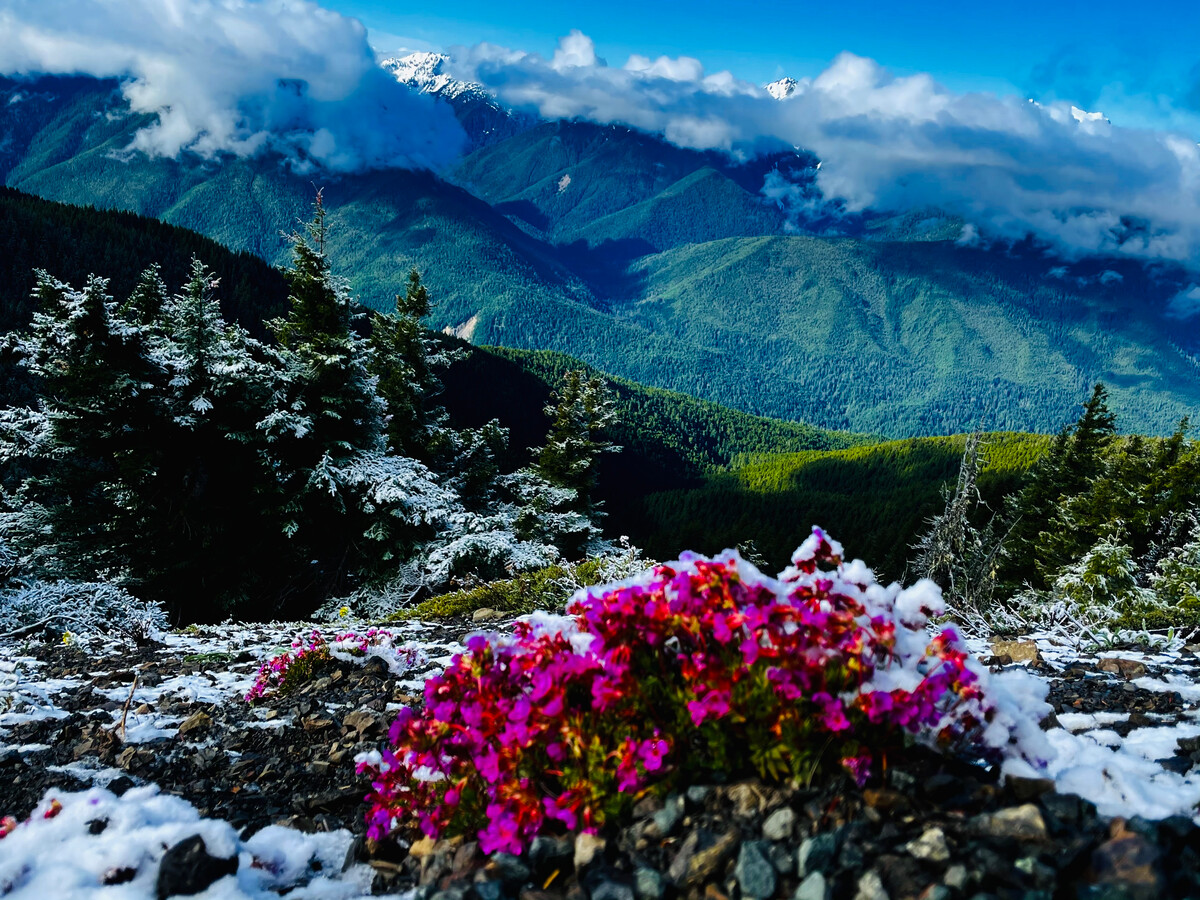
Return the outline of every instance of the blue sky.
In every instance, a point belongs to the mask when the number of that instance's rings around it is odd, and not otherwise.
[[[422,6],[377,0],[325,0],[325,5],[361,19],[372,31],[373,42],[383,51],[399,45],[423,50],[485,40],[549,55],[559,37],[575,27],[592,37],[599,53],[618,65],[632,52],[650,56],[684,54],[700,58],[708,70],[729,69],[746,80],[764,82],[784,74],[813,75],[842,49],[873,58],[898,74],[926,71],[954,90],[981,90],[1067,100],[1091,107],[1107,99],[1110,113],[1154,121],[1165,97],[1177,103],[1195,86],[1200,55],[1200,2],[1064,2],[1057,0],[981,3],[941,0],[920,3],[883,0],[841,0],[837,2],[771,2],[752,5],[702,0],[685,3],[615,0],[601,5],[538,1],[513,3],[490,0],[461,0],[439,7],[444,13],[431,16]]]

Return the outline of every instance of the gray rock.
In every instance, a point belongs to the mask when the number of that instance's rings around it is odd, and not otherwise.
[[[743,897],[765,900],[773,895],[777,886],[777,874],[767,855],[770,846],[764,842],[744,842],[741,847],[734,871],[734,875]]]
[[[803,841],[799,848],[797,856],[797,874],[803,877],[815,871],[830,873],[839,849],[840,837],[836,832],[816,835]]]
[[[657,837],[664,838],[672,836],[675,832],[684,815],[684,799],[677,795],[671,795],[666,800],[662,808],[653,814],[651,821]]]
[[[593,834],[585,833],[579,833],[575,839],[573,864],[576,871],[580,871],[592,863],[597,856],[603,857],[606,846],[605,839]]]
[[[609,877],[605,877],[589,885],[590,900],[636,900],[634,887],[625,881]]]
[[[953,893],[949,888],[943,885],[938,884],[930,887],[922,894],[922,900],[951,900]]]
[[[905,845],[905,849],[910,855],[919,860],[937,863],[947,862],[950,858],[950,853],[944,833],[940,828],[930,827],[917,838]]]
[[[637,868],[634,873],[634,892],[637,900],[661,900],[665,892],[666,884],[661,874],[652,868],[643,866]]]
[[[797,888],[793,896],[793,900],[827,900],[829,892],[825,876],[819,871],[814,871],[803,880]]]
[[[769,858],[776,870],[783,875],[790,875],[795,871],[796,863],[796,854],[790,846],[780,843],[775,843],[770,846]]]
[[[488,868],[493,877],[510,886],[519,886],[528,882],[532,874],[530,870],[518,856],[505,852],[493,853],[488,862]]]
[[[668,869],[668,877],[678,886],[696,886],[704,883],[724,865],[740,843],[738,829],[731,829],[716,837],[709,832],[699,830],[691,832],[684,841]]]
[[[239,862],[237,856],[223,859],[211,856],[201,835],[197,834],[184,839],[169,849],[161,860],[156,883],[156,897],[160,900],[175,896],[199,894],[221,878],[237,873]]]
[[[878,872],[868,871],[860,877],[857,886],[857,892],[854,900],[890,900]]]
[[[782,807],[769,815],[763,823],[763,835],[767,840],[780,841],[789,839],[793,835],[796,819],[796,813],[789,807]]]
[[[950,888],[960,891],[964,890],[967,884],[968,878],[968,873],[966,867],[960,864],[949,866],[943,877],[943,883]]]
[[[994,813],[976,817],[972,822],[975,832],[989,837],[1010,838],[1021,840],[1039,840],[1047,838],[1047,828],[1039,808],[1031,802],[1020,806],[1002,809]]]
[[[686,801],[696,806],[703,806],[712,792],[711,786],[698,785],[689,787],[686,792]]]

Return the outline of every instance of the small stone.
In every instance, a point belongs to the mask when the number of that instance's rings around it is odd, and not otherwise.
[[[1093,852],[1091,860],[1091,871],[1096,883],[1118,887],[1132,900],[1154,900],[1159,897],[1163,888],[1163,881],[1159,866],[1161,852],[1141,835],[1126,829],[1123,820],[1115,819],[1112,824],[1109,839]]]
[[[857,892],[854,900],[890,900],[879,874],[873,871],[869,871],[861,876],[857,884]]]
[[[796,813],[789,807],[782,807],[769,815],[763,825],[763,835],[767,840],[776,841],[789,840],[793,835],[796,819]]]
[[[768,855],[772,864],[781,875],[790,875],[794,873],[796,866],[796,854],[792,846],[782,843],[772,843]]]
[[[739,835],[737,829],[731,829],[716,837],[709,832],[698,830],[688,835],[670,866],[668,876],[678,886],[698,886],[711,878],[727,861],[738,845]]]
[[[363,737],[376,732],[381,733],[385,730],[383,720],[377,713],[363,709],[348,713],[342,720],[342,727],[344,731],[352,731],[357,735]]]
[[[944,833],[940,828],[932,827],[923,832],[920,836],[905,845],[905,849],[910,855],[919,860],[936,863],[947,862],[950,858],[950,853]]]
[[[828,888],[825,876],[819,871],[813,871],[800,884],[793,895],[793,900],[827,900],[828,894]]]
[[[1055,784],[1052,779],[1034,778],[1028,778],[1016,776],[1006,776],[1005,781],[1005,786],[1016,800],[1020,803],[1026,803],[1034,801],[1054,790]]]
[[[590,900],[635,900],[635,894],[634,887],[621,878],[615,877],[604,877],[589,885]],[[612,874],[616,874],[614,869]]]
[[[706,802],[712,791],[711,786],[699,785],[688,787],[685,795],[687,802],[701,808]],[[1199,745],[1197,749],[1200,749]]]
[[[330,719],[318,716],[311,716],[302,719],[302,726],[305,732],[315,732],[322,731],[330,727],[335,723]]]
[[[1010,657],[1013,663],[1031,663],[1040,661],[1040,655],[1035,641],[995,641],[992,645],[992,655],[999,657],[1006,656]]]
[[[437,843],[433,838],[427,837],[423,837],[412,844],[409,849],[409,855],[417,859],[422,859],[433,854],[435,851]]]
[[[1101,671],[1112,674],[1116,674],[1124,678],[1128,681],[1146,675],[1148,670],[1144,664],[1138,661],[1118,658],[1104,658],[1099,661],[1097,668]]]
[[[882,813],[889,813],[905,809],[910,805],[908,799],[901,793],[891,789],[885,788],[881,789],[868,789],[863,791],[863,801],[870,807]]]
[[[666,884],[661,874],[652,868],[642,866],[635,869],[633,889],[637,900],[661,900],[665,893]]]
[[[504,618],[504,613],[495,609],[487,608],[479,608],[473,614],[472,619],[474,623],[483,623],[487,622],[498,621]]]
[[[777,886],[777,874],[766,853],[770,846],[762,842],[746,842],[742,844],[734,871],[734,875],[743,897],[765,900],[773,895]]]
[[[106,870],[101,877],[101,883],[107,886],[123,884],[133,880],[137,874],[137,869],[132,867],[113,867]]]
[[[372,677],[382,679],[387,677],[389,673],[388,665],[383,659],[377,656],[371,656],[367,660],[363,667],[363,674]]]
[[[953,895],[950,889],[943,885],[935,884],[928,887],[920,896],[920,900],[952,900]]]
[[[732,786],[728,790],[727,795],[734,807],[734,815],[740,818],[750,818],[761,810],[765,798],[762,793],[755,785],[743,782]]]
[[[502,852],[492,854],[485,869],[489,876],[509,886],[519,886],[528,882],[532,874],[529,868],[514,854]]]
[[[198,733],[206,730],[211,727],[213,720],[207,713],[202,711],[194,714],[181,723],[178,728],[178,733],[180,737],[185,736],[194,732]]]
[[[798,867],[797,874],[803,877],[813,872],[830,873],[839,848],[840,836],[836,833],[824,833],[804,840],[800,845],[797,856]]]
[[[161,859],[156,882],[156,895],[159,900],[174,896],[198,894],[223,877],[237,874],[239,860],[236,856],[224,859],[211,856],[201,835],[196,834],[181,841],[167,851]]]
[[[683,798],[677,795],[670,795],[661,807],[651,815],[651,826],[647,831],[649,837],[664,838],[672,836],[678,827],[684,815],[685,804]]]
[[[571,873],[573,867],[574,845],[570,839],[538,835],[530,845],[528,853],[528,862],[533,871],[535,881],[539,884],[551,883]]]
[[[1038,807],[1030,803],[1015,807],[1002,809],[994,813],[978,816],[973,822],[974,829],[982,835],[1000,838],[1012,838],[1020,840],[1038,840],[1045,839],[1047,835],[1046,824]]]
[[[597,855],[602,857],[606,848],[606,840],[596,835],[587,833],[580,833],[575,837],[573,864],[577,872],[586,868],[596,859]]]
[[[955,890],[961,891],[965,889],[968,878],[968,873],[966,867],[960,864],[956,864],[949,867],[943,875],[943,882],[946,886]]]

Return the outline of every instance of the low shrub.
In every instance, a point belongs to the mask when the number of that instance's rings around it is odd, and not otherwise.
[[[64,643],[70,643],[72,638],[102,635],[121,637],[141,646],[159,640],[168,626],[166,613],[158,603],[139,600],[123,588],[107,582],[52,582],[35,581],[0,592],[0,633],[20,633],[38,629],[52,630],[65,636]]]
[[[939,590],[926,580],[907,590],[879,585],[861,561],[842,565],[841,548],[816,529],[778,580],[766,577],[732,551],[713,559],[689,555],[624,582],[579,593],[563,617],[537,613],[515,623],[511,634],[472,637],[444,673],[427,681],[423,712],[402,709],[389,734],[390,748],[359,758],[359,770],[371,778],[369,832],[374,838],[414,825],[430,836],[476,832],[483,850],[519,852],[534,835],[547,830],[593,830],[621,815],[646,791],[663,793],[718,772],[804,781],[841,771],[862,784],[911,738],[977,757],[1021,756],[1038,764],[1048,751],[1037,722],[1048,708],[1025,672],[991,676],[973,659],[952,627],[929,639],[928,618],[941,612]]]
[[[392,632],[373,628],[363,633],[349,632],[338,633],[329,641],[315,628],[306,639],[299,635],[292,640],[291,650],[275,656],[261,666],[251,687],[244,699],[250,703],[275,695],[286,695],[315,678],[338,661],[362,663],[369,657],[377,656],[383,659],[394,674],[401,674],[411,668],[428,663],[421,648],[408,644],[397,646]]]
[[[389,617],[389,621],[448,618],[486,608],[514,614],[524,614],[543,609],[560,608],[582,587],[626,577],[646,568],[648,561],[642,558],[639,550],[624,543],[619,551],[609,555],[590,558],[578,563],[563,563],[520,574],[510,579],[485,583],[474,587],[434,596],[409,609],[403,610]]]

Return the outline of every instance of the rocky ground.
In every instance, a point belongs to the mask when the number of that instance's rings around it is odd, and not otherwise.
[[[692,786],[684,795],[644,800],[626,827],[598,837],[539,839],[523,859],[499,854],[485,861],[470,839],[378,846],[361,838],[364,785],[354,772],[355,754],[380,747],[396,708],[418,701],[424,677],[450,659],[473,622],[400,625],[401,636],[425,646],[429,667],[396,674],[379,659],[337,665],[295,694],[250,705],[241,700],[262,660],[286,646],[297,625],[240,626],[171,635],[163,645],[139,649],[98,641],[85,646],[36,641],[0,648],[0,814],[22,818],[47,809],[47,793],[105,787],[104,804],[126,794],[144,804],[147,784],[187,802],[202,817],[228,823],[239,842],[229,853],[252,850],[259,832],[339,835],[345,846],[345,877],[325,865],[320,897],[417,891],[428,900],[734,900],[760,898],[879,900],[883,898],[1200,897],[1200,833],[1193,820],[1200,797],[1200,752],[1200,661],[1189,649],[1153,655],[1125,650],[1090,656],[1052,642],[982,650],[994,665],[1028,665],[1048,679],[1055,716],[1046,724],[1060,757],[1042,779],[1013,777],[922,752],[891,766],[884,781],[860,791],[845,783],[810,790],[782,789],[749,782]],[[129,885],[148,884],[146,897],[192,893],[204,884],[161,882],[169,866],[219,879],[238,863],[184,841],[156,852],[154,879],[130,868]],[[0,840],[0,895],[18,896],[32,881],[29,864],[5,880],[5,842]],[[316,892],[315,869],[265,894]],[[261,850],[254,850],[247,865],[259,866]]]

